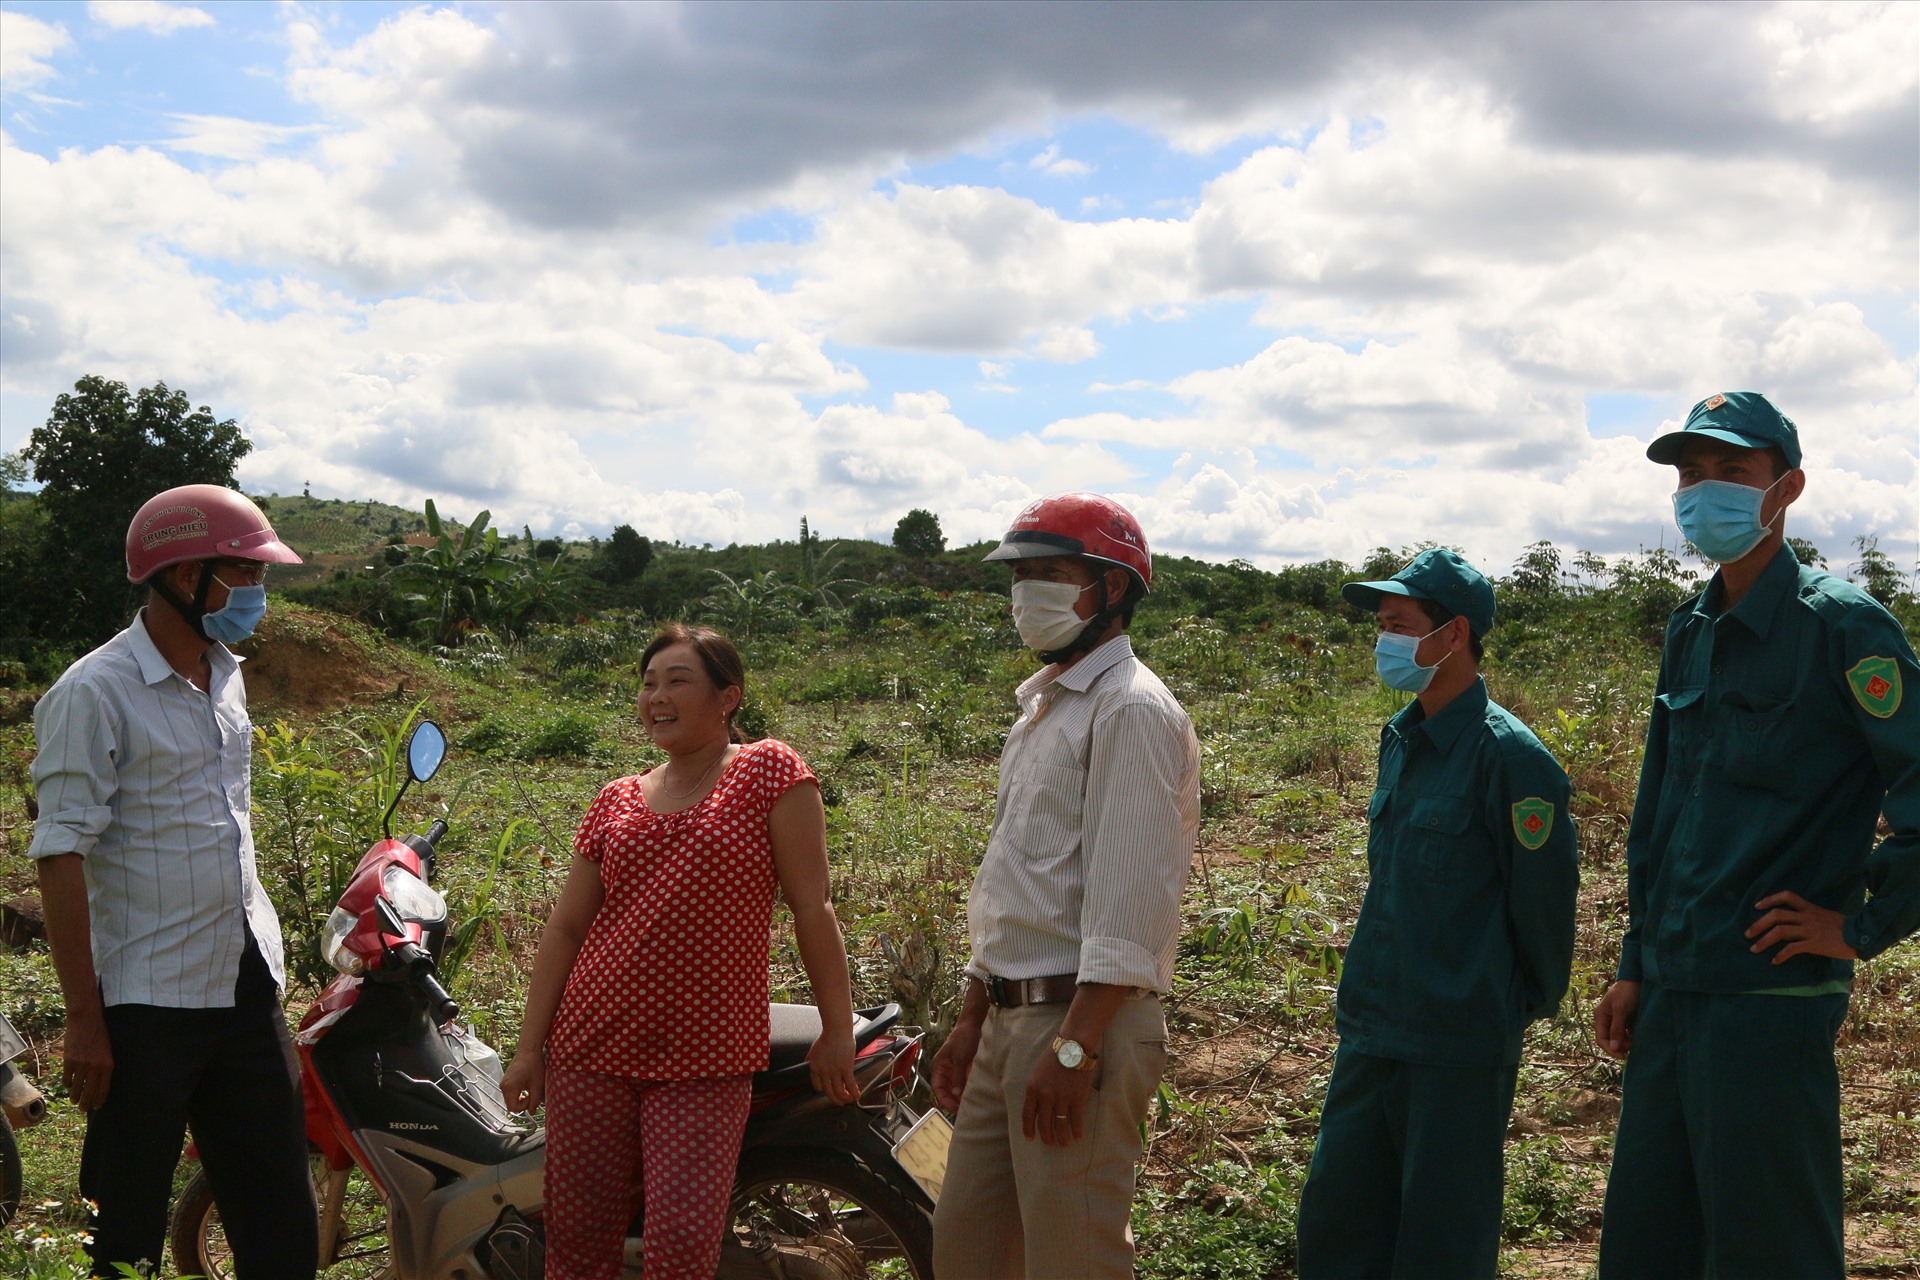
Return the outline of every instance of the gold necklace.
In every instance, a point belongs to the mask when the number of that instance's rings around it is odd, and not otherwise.
[[[665,784],[665,770],[662,771],[661,788],[671,800],[686,800],[703,786],[718,765],[727,758],[727,749],[724,745],[722,751],[693,785],[684,791],[676,792]]]

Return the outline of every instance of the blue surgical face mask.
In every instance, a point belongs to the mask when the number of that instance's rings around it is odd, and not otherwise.
[[[243,641],[251,635],[267,611],[267,595],[264,585],[250,585],[230,586],[216,576],[214,580],[228,589],[228,600],[221,609],[205,613],[201,619],[201,631],[211,640],[231,644]]]
[[[1377,674],[1388,687],[1413,694],[1423,692],[1430,683],[1440,663],[1427,668],[1418,664],[1415,654],[1421,642],[1447,625],[1443,624],[1423,636],[1413,637],[1384,631],[1379,634],[1375,648]]]
[[[1705,556],[1719,564],[1733,563],[1750,553],[1766,538],[1769,528],[1760,519],[1764,498],[1785,476],[1763,489],[1726,481],[1701,480],[1673,494],[1676,523],[1683,535]]]

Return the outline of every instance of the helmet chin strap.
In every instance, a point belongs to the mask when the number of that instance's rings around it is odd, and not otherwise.
[[[205,637],[203,622],[206,613],[205,604],[214,575],[212,563],[203,560],[200,564],[200,572],[193,599],[189,602],[181,598],[167,583],[165,569],[148,583],[156,593],[199,634]]]
[[[1068,644],[1056,649],[1038,652],[1038,656],[1046,663],[1054,664],[1066,662],[1098,646],[1110,623],[1121,613],[1119,606],[1110,606],[1104,571],[1094,584],[1098,592],[1098,607],[1077,636]]]

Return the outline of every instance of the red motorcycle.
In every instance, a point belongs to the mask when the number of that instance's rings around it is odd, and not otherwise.
[[[296,1038],[320,1214],[321,1260],[328,1273],[410,1280],[540,1280],[544,1269],[543,1202],[544,1132],[513,1120],[500,1097],[498,1055],[457,1024],[459,1008],[439,981],[436,964],[448,934],[448,905],[432,884],[436,845],[448,828],[437,820],[424,835],[390,836],[395,795],[385,838],[365,853],[324,930],[323,954],[340,972],[301,1021]],[[931,1280],[931,1216],[950,1132],[937,1110],[919,1116],[907,1103],[922,1042],[918,1029],[897,1027],[899,1006],[888,1004],[855,1015],[857,1105],[836,1106],[812,1088],[804,1056],[821,1030],[818,1011],[808,1006],[770,1005],[772,1048],[769,1067],[756,1076],[718,1276],[730,1280],[835,1280],[881,1275]],[[174,1206],[171,1245],[176,1270],[221,1280],[234,1274],[209,1184],[198,1171]],[[445,756],[445,735],[424,721],[408,741],[408,784],[431,777]],[[636,1186],[625,1274],[639,1277],[644,1212]]]

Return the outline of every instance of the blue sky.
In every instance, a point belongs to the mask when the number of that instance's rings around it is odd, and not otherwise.
[[[492,508],[502,523],[586,535],[626,521],[655,536],[711,543],[786,535],[803,512],[829,535],[885,537],[907,507],[933,508],[955,540],[990,536],[1032,495],[1082,486],[1120,495],[1164,550],[1274,564],[1437,538],[1501,568],[1538,537],[1611,555],[1670,540],[1667,476],[1639,456],[1646,440],[1714,390],[1765,389],[1803,425],[1812,484],[1789,525],[1831,552],[1869,532],[1909,565],[1920,555],[1920,210],[1914,202],[1920,11],[1911,5],[1297,7],[808,5],[42,4],[0,3],[0,449],[13,450],[82,373],[179,386],[248,429],[250,487]]]

